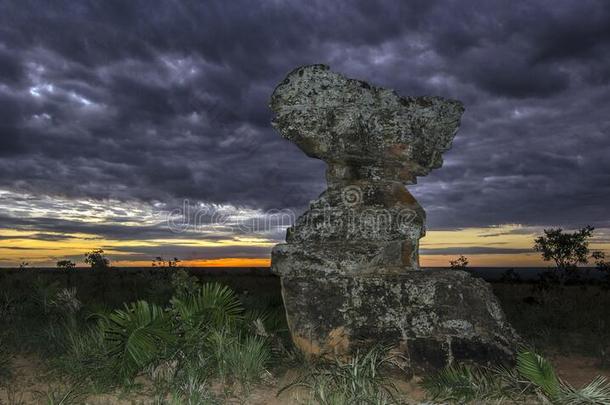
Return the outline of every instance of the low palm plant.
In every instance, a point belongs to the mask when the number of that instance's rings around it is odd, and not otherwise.
[[[562,405],[595,405],[610,404],[610,386],[604,377],[598,377],[583,388],[578,389],[563,381],[557,376],[553,367],[546,359],[532,351],[521,351],[517,356],[517,364],[515,370],[503,369],[493,369],[463,365],[452,365],[431,376],[424,378],[422,382],[422,386],[434,400],[452,401],[458,403],[465,403],[471,401],[511,400],[517,402],[532,402],[536,395],[546,403]]]
[[[56,292],[54,296],[49,300],[49,306],[50,306],[63,315],[72,316],[78,312],[82,308],[82,304],[77,297],[77,292],[76,288],[65,288]]]
[[[108,316],[100,320],[100,327],[108,349],[108,355],[117,362],[121,374],[126,377],[132,376],[147,366],[162,355],[167,347],[174,339],[171,321],[160,306],[143,301],[138,301],[127,306],[122,310],[116,310]]]
[[[182,323],[187,325],[192,328],[207,327],[213,329],[221,329],[228,323],[235,321],[242,315],[243,309],[239,300],[233,290],[226,286],[216,283],[208,283],[201,286],[198,292],[180,297],[173,298],[171,302],[174,310]]]
[[[541,356],[531,351],[523,351],[518,354],[517,361],[517,369],[519,373],[533,383],[542,393],[545,396],[551,400],[556,400],[561,392],[561,386],[559,378],[556,375],[554,369],[550,363]]]
[[[546,360],[537,354],[530,351],[525,351],[518,354],[517,361],[517,370],[537,387],[545,397],[553,403],[564,405],[605,405],[610,404],[610,386],[605,377],[596,377],[592,382],[581,388],[575,388],[568,383],[560,379],[556,374],[551,364]]]
[[[598,405],[610,404],[610,386],[605,377],[597,376],[594,380],[582,388],[578,389],[574,389],[574,388],[565,384],[562,388],[562,394],[557,403],[568,405],[579,405],[583,404]]]
[[[243,309],[239,300],[232,289],[217,283],[204,284],[196,293],[172,298],[171,303],[171,311],[173,315],[175,329],[180,336],[179,350],[186,353],[196,353],[201,350],[208,335],[213,331],[224,331],[230,329],[242,318]]]
[[[35,305],[40,309],[42,313],[46,315],[51,311],[53,307],[52,303],[57,294],[60,290],[60,285],[57,281],[49,283],[45,282],[42,278],[39,277],[34,280],[32,287],[32,298]]]
[[[80,377],[98,391],[133,382],[133,377],[147,370],[155,385],[155,393],[164,401],[169,397],[172,403],[209,403],[213,400],[206,388],[206,382],[217,377],[224,383],[239,384],[246,394],[251,384],[260,381],[267,373],[267,367],[270,361],[269,337],[255,334],[256,325],[247,318],[239,300],[231,289],[216,283],[209,283],[174,297],[168,309],[141,300],[110,312],[96,314],[97,324],[82,331],[75,323],[67,323],[60,331],[63,355],[55,361],[56,369],[63,374]],[[264,318],[271,327],[279,322],[271,316]],[[255,318],[262,324],[262,315]],[[258,329],[267,330],[262,325]]]

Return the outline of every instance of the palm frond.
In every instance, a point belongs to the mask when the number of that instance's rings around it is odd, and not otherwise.
[[[541,356],[531,351],[524,351],[517,354],[517,369],[519,373],[537,386],[548,397],[552,400],[556,399],[560,393],[561,386],[560,381],[556,375],[552,365],[545,359]]]
[[[108,345],[110,356],[116,358],[119,362],[123,371],[128,374],[132,374],[149,364],[173,339],[171,325],[162,308],[154,304],[150,304],[145,301],[138,301],[128,306],[126,305],[124,310],[116,310],[107,317],[107,322],[101,322],[104,338]]]
[[[233,290],[226,286],[216,283],[206,283],[201,288],[197,294],[172,299],[172,305],[179,318],[182,323],[190,328],[198,328],[204,326],[215,329],[221,329],[228,323],[233,322],[241,317],[243,309],[239,300]]]
[[[610,385],[604,376],[598,376],[585,387],[579,389],[575,389],[564,384],[561,396],[557,402],[563,405],[601,405],[610,404]]]

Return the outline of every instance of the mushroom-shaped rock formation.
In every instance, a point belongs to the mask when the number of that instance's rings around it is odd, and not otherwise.
[[[312,65],[294,69],[274,91],[269,105],[275,114],[273,125],[286,138],[297,144],[307,155],[327,162],[328,188],[288,230],[285,244],[276,245],[272,253],[272,270],[281,277],[284,302],[293,341],[305,353],[317,355],[348,354],[359,348],[381,343],[391,345],[402,352],[409,368],[414,371],[441,367],[457,360],[470,360],[482,363],[512,360],[517,335],[507,323],[495,297],[486,283],[462,271],[436,270],[419,271],[418,242],[425,232],[425,212],[404,186],[442,165],[442,153],[448,149],[457,131],[464,108],[460,102],[436,97],[402,97],[390,90],[374,87],[362,81],[347,78],[323,65]]]
[[[276,114],[273,124],[285,137],[298,145],[308,156],[324,160],[329,164],[328,181],[350,182],[354,180],[415,182],[415,176],[421,176],[442,165],[442,153],[449,148],[459,126],[460,118],[464,109],[460,102],[436,97],[401,97],[391,90],[373,87],[365,82],[346,78],[323,65],[314,65],[296,69],[277,87],[271,98],[271,108]]]

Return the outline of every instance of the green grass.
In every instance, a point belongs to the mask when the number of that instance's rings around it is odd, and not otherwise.
[[[8,349],[6,345],[2,336],[0,336],[0,386],[6,382],[11,378],[13,373],[12,368],[12,355]]]
[[[448,367],[423,379],[421,385],[432,400],[459,404],[474,403],[510,402],[515,403],[546,403],[562,405],[602,405],[610,403],[610,384],[602,377],[597,377],[584,387],[577,389],[558,377],[552,365],[543,357],[532,351],[525,350],[518,353],[516,369],[493,369],[459,364]]]
[[[72,276],[72,289],[63,288],[61,281],[40,277],[25,277],[22,273],[11,283],[19,287],[14,295],[0,295],[0,329],[8,332],[0,338],[0,378],[10,379],[10,357],[16,353],[34,353],[47,360],[51,387],[47,391],[38,393],[39,402],[68,404],[92,394],[141,389],[134,378],[140,376],[153,382],[153,390],[159,403],[217,403],[210,389],[211,381],[223,380],[231,389],[224,393],[229,396],[233,390],[247,396],[251,386],[265,378],[274,359],[271,353],[272,342],[278,340],[277,330],[287,331],[279,317],[284,311],[257,308],[246,310],[234,290],[218,283],[204,283],[179,271],[165,283],[150,283],[144,294],[152,294],[152,299],[117,305],[119,292],[108,287],[94,299],[81,295],[78,277]],[[140,275],[130,278],[123,277],[120,281],[124,286],[141,284]],[[125,298],[131,296],[129,287],[123,291]],[[151,291],[162,284],[164,288],[159,292]],[[172,285],[173,296],[164,289]],[[159,272],[160,281],[167,275]],[[112,275],[110,284],[118,282]]]
[[[245,294],[244,290],[257,291],[258,281],[248,280],[247,285],[230,287],[217,283],[202,283],[200,279],[176,270],[169,272],[156,271],[135,273],[109,271],[103,292],[96,290],[97,276],[75,272],[69,289],[63,274],[0,273],[0,390],[11,389],[12,359],[19,354],[34,354],[45,360],[50,373],[44,375],[51,387],[40,398],[41,402],[58,403],[77,381],[78,395],[151,390],[158,404],[221,403],[231,397],[247,397],[253,387],[288,368],[303,368],[304,360],[291,345],[278,285],[265,286],[266,295]],[[601,366],[610,364],[610,291],[596,285],[552,286],[543,290],[532,284],[509,285],[500,283],[493,286],[510,320],[529,345],[541,354],[574,353],[597,357]],[[535,376],[545,376],[544,361],[529,377],[526,370],[497,370],[458,365],[425,379],[430,396],[449,401],[510,401],[516,398],[545,396],[558,403],[602,403],[607,397],[608,384],[600,378],[577,390],[558,379],[558,383],[537,381]],[[376,349],[369,353],[360,353],[352,359],[308,364],[301,377],[287,388],[305,390],[309,402],[327,404],[366,403],[376,404],[395,403],[395,390],[383,370],[392,364],[390,357]],[[224,392],[211,390],[220,382]],[[18,393],[12,392],[15,404],[19,402]],[[63,402],[69,404],[71,393]]]
[[[132,377],[149,365],[162,358],[170,343],[177,338],[172,332],[172,325],[169,318],[161,307],[142,300],[125,306],[125,308],[116,310],[106,317],[101,318],[98,325],[107,349],[107,355],[114,360],[119,374],[126,378]]]
[[[271,356],[269,347],[265,339],[258,336],[248,336],[244,337],[239,337],[230,343],[233,343],[227,347],[223,358],[216,361],[225,363],[225,377],[229,376],[247,391],[252,384],[262,381],[269,372],[267,369],[270,363]]]
[[[369,404],[373,405],[391,404],[398,403],[396,398],[397,390],[391,381],[382,371],[386,367],[397,369],[399,362],[397,358],[388,354],[388,349],[376,347],[365,353],[358,352],[348,360],[335,359],[334,361],[314,364],[293,382],[282,388],[280,392],[298,388],[304,389],[307,393],[306,404],[332,405]]]
[[[446,368],[435,374],[425,377],[421,383],[422,386],[433,400],[450,401],[460,403],[474,401],[490,401],[508,399],[511,395],[512,390],[510,385],[504,384],[504,380],[498,376],[498,373],[488,369],[461,364],[457,364]]]
[[[87,395],[83,387],[77,384],[72,385],[61,385],[53,386],[44,391],[37,392],[36,395],[38,399],[38,403],[46,405],[78,405],[83,404]]]
[[[584,355],[599,358],[599,366],[610,366],[610,310],[610,291],[602,285],[576,285],[568,286],[552,285],[542,291],[537,284],[508,284],[498,283],[492,285],[495,293],[500,301],[508,319],[517,331],[526,341],[528,345],[544,355],[550,355],[555,353]]]

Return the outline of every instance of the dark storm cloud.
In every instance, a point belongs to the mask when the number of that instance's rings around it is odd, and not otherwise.
[[[4,229],[12,229],[24,231],[42,230],[47,231],[61,232],[61,235],[57,235],[42,233],[37,233],[33,235],[4,236],[0,239],[13,239],[60,240],[77,236],[73,234],[86,234],[101,238],[123,240],[139,239],[139,240],[167,238],[170,234],[165,224],[145,226],[127,226],[119,224],[103,224],[87,222],[82,222],[63,219],[43,217],[33,218],[20,218],[0,216],[0,223]]]
[[[432,1],[410,2],[253,2],[237,1],[179,2],[117,1],[25,1],[0,3],[0,188],[75,198],[109,198],[180,205],[181,199],[259,208],[302,208],[324,189],[324,164],[308,158],[271,129],[267,100],[275,85],[298,64],[325,63],[351,76],[396,89],[402,94],[433,94],[462,99],[467,107],[462,127],[444,165],[411,189],[428,212],[430,229],[485,226],[507,223],[610,226],[607,205],[610,195],[610,117],[610,3],[604,1],[520,2]],[[82,226],[54,220],[19,225],[45,231],[88,232]],[[95,232],[105,237],[120,238],[128,227],[95,225]],[[145,226],[132,229],[134,238],[156,237],[159,231]]]
[[[7,247],[2,247],[3,249],[10,250],[18,250],[33,251],[41,249],[36,247],[31,247],[13,246],[9,246]],[[59,250],[59,248],[51,248],[48,250]]]
[[[58,234],[37,233],[32,235],[22,236],[10,236],[0,235],[0,240],[12,240],[25,239],[45,241],[60,241],[65,240],[70,238],[70,235]]]
[[[31,239],[37,240],[52,241],[74,238],[82,238],[81,234],[90,235],[83,238],[87,239],[136,240],[148,240],[174,238],[186,238],[190,237],[209,241],[232,239],[231,234],[240,235],[239,228],[221,224],[211,224],[209,229],[217,234],[206,232],[200,228],[188,229],[184,232],[171,232],[166,221],[161,221],[155,224],[138,226],[122,224],[113,217],[112,223],[104,223],[86,222],[47,217],[29,218],[20,218],[0,216],[1,229],[13,229],[23,231],[41,230],[46,231],[60,232],[61,234],[36,233],[32,235],[0,236],[0,240]]]

